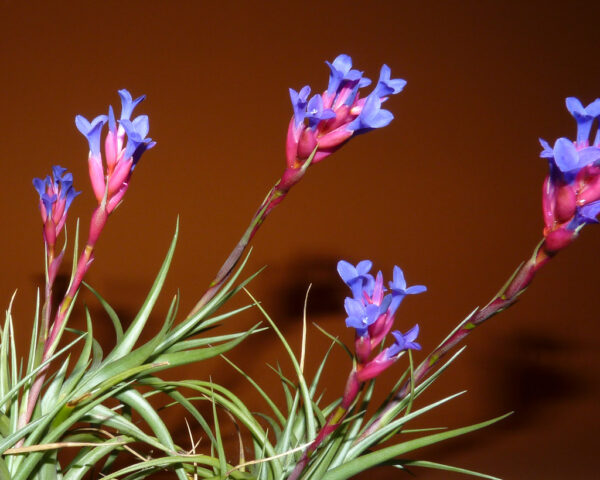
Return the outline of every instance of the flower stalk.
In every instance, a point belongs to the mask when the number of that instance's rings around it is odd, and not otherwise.
[[[462,322],[452,334],[428,356],[414,371],[412,381],[417,384],[424,380],[443,357],[473,331],[477,327],[496,314],[515,304],[520,296],[531,283],[539,270],[557,253],[571,244],[585,225],[598,222],[597,217],[600,212],[600,131],[597,129],[593,142],[589,140],[594,120],[600,116],[600,98],[585,107],[575,97],[568,97],[566,101],[566,108],[577,122],[577,138],[574,142],[566,138],[559,138],[552,147],[544,140],[539,139],[543,149],[539,156],[548,160],[549,173],[544,181],[542,191],[542,210],[544,222],[543,239],[535,249],[531,257],[517,269],[502,289],[482,308],[478,308]],[[406,382],[373,422],[363,433],[357,441],[373,433],[386,421],[389,414],[410,392],[410,383]]]
[[[75,298],[83,280],[94,258],[94,249],[110,215],[120,204],[128,188],[134,168],[144,152],[155,145],[151,138],[146,138],[149,128],[148,116],[142,115],[130,120],[133,109],[146,97],[142,96],[134,100],[129,92],[123,89],[119,91],[122,105],[121,117],[117,123],[111,106],[108,115],[99,115],[90,122],[80,115],[75,116],[75,123],[78,129],[86,138],[89,145],[88,164],[91,183],[98,205],[91,217],[88,239],[79,259],[68,289],[55,314],[54,321],[50,324],[52,313],[52,288],[64,251],[55,258],[55,241],[65,222],[68,209],[74,197],[79,194],[72,188],[73,176],[60,166],[53,167],[53,179],[49,176],[44,180],[35,178],[33,183],[40,196],[40,209],[44,226],[43,232],[46,251],[47,271],[43,312],[43,323],[36,351],[35,366],[40,365],[53,355],[59,343]],[[18,428],[24,427],[31,419],[48,370],[47,365],[38,374],[26,395],[25,408],[19,413]],[[103,127],[108,121],[108,131],[104,144],[104,160],[101,151],[101,136]]]
[[[340,405],[331,413],[325,424],[303,453],[287,480],[297,480],[305,469],[315,451],[340,426],[347,416],[366,382],[375,378],[392,365],[409,349],[421,350],[421,346],[415,342],[419,332],[418,324],[404,334],[397,330],[391,332],[395,342],[387,348],[381,348],[393,326],[395,312],[406,295],[417,294],[426,291],[426,287],[422,285],[407,287],[403,272],[398,266],[394,266],[393,281],[389,282],[389,290],[383,286],[383,276],[381,270],[375,277],[369,273],[373,263],[368,260],[361,261],[355,266],[343,260],[338,263],[337,269],[340,276],[353,293],[353,297],[347,297],[344,302],[347,315],[346,326],[355,329],[355,349],[353,369],[349,375]],[[371,358],[378,347],[380,352]]]
[[[291,188],[301,180],[309,165],[318,163],[332,154],[344,145],[350,138],[388,125],[394,117],[390,111],[381,108],[382,103],[386,101],[389,97],[402,91],[407,82],[402,79],[391,79],[391,69],[384,64],[381,69],[379,79],[373,91],[365,97],[360,96],[360,89],[371,84],[371,80],[363,76],[363,72],[352,68],[352,59],[347,55],[341,54],[332,62],[326,62],[330,70],[328,87],[323,93],[314,95],[309,99],[311,89],[308,85],[299,90],[289,89],[294,114],[289,123],[286,141],[286,169],[255,213],[247,229],[222,266],[204,294],[188,315],[188,319],[195,315],[215,296],[232,272],[255,233],[271,211],[283,200]]]

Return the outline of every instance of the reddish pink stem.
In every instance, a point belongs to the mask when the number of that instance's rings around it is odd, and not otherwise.
[[[69,288],[58,309],[53,323],[50,332],[45,340],[42,358],[40,364],[49,359],[55,351],[64,330],[66,318],[71,305],[92,260],[95,245],[106,223],[108,216],[106,209],[102,204],[94,212],[92,216],[89,235],[87,244],[78,261],[76,271]],[[47,366],[40,371],[28,393],[27,404],[26,408],[19,417],[17,428],[22,428],[28,423],[32,416],[47,373]],[[18,446],[22,445],[23,440],[20,440]]]
[[[491,317],[514,304],[533,280],[535,275],[548,261],[556,252],[549,253],[545,248],[545,244],[543,241],[535,250],[531,258],[521,266],[505,287],[484,307],[475,311],[471,316],[464,320],[460,326],[451,336],[432,352],[428,356],[417,368],[413,373],[413,386],[425,379],[439,361],[443,357],[477,327]],[[388,413],[396,407],[410,392],[411,382],[407,381],[394,396],[393,400],[388,403],[376,419],[357,440],[358,441],[368,436],[377,430],[385,419]]]
[[[190,318],[198,312],[213,298],[230,276],[235,268],[246,248],[270,212],[284,199],[290,188],[283,188],[280,180],[275,184],[255,213],[247,229],[218,272],[216,277],[210,284],[209,288],[190,312],[187,317]]]
[[[318,433],[315,439],[306,449],[287,480],[297,480],[300,476],[308,463],[312,455],[323,441],[338,428],[346,417],[352,405],[356,399],[364,383],[359,381],[357,377],[357,371],[353,370],[348,378],[343,398],[341,403],[328,418],[325,424]]]

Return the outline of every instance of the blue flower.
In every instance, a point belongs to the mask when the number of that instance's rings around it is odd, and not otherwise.
[[[575,216],[573,220],[568,227],[570,230],[574,230],[586,224],[595,223],[599,223],[597,217],[600,213],[600,200],[598,200],[578,208]]]
[[[350,328],[355,328],[360,336],[366,336],[368,327],[376,321],[380,313],[380,307],[374,304],[368,304],[366,305],[355,299],[347,297],[344,304],[348,316],[346,319],[346,326]]]
[[[397,330],[391,332],[395,339],[395,343],[386,349],[386,357],[391,358],[397,355],[401,352],[409,349],[416,350],[421,350],[421,345],[415,341],[419,333],[419,327],[417,323],[416,325],[405,334],[403,334]]]
[[[589,139],[590,132],[594,118],[600,115],[600,99],[597,99],[584,108],[581,102],[576,97],[568,97],[566,100],[566,106],[568,110],[575,119],[577,123],[577,145],[586,146]]]
[[[371,297],[375,283],[374,277],[369,272],[372,266],[372,262],[368,260],[364,260],[360,262],[355,266],[346,261],[342,260],[337,263],[337,271],[344,282],[349,286],[353,293],[355,299],[363,301],[363,291],[365,291]]]
[[[149,123],[148,116],[144,115],[140,115],[132,121],[126,119],[120,120],[120,124],[124,129],[127,135],[127,143],[123,157],[125,159],[133,157],[135,164],[143,152],[148,149],[152,148],[155,144],[150,138],[145,138],[149,131]]]
[[[99,115],[90,122],[81,115],[77,115],[75,118],[75,123],[78,130],[87,138],[90,150],[92,156],[96,156],[100,155],[100,141],[101,131],[103,126],[107,120],[107,115]]]
[[[381,67],[380,76],[377,85],[372,93],[380,97],[386,97],[392,94],[397,94],[403,89],[407,82],[402,79],[390,79],[391,69],[385,64]]]
[[[294,90],[290,88],[289,91],[293,107],[294,113],[294,119],[295,127],[298,128],[302,123],[306,115],[306,109],[308,96],[311,90],[308,85],[302,88],[299,93]]]
[[[306,110],[306,117],[309,121],[309,127],[314,129],[319,123],[323,120],[331,119],[337,117],[334,111],[330,109],[323,109],[323,100],[321,95],[314,95],[308,103]]]
[[[393,315],[405,296],[411,294],[417,294],[427,291],[426,287],[422,285],[417,285],[406,288],[407,286],[402,269],[396,265],[393,270],[393,281],[389,282],[392,298],[391,304],[389,310],[391,315]]]
[[[563,137],[556,140],[553,149],[545,140],[539,139],[544,151],[540,152],[540,157],[548,159],[550,166],[551,175],[554,181],[561,179],[570,184],[573,182],[578,172],[586,166],[600,163],[600,147],[594,146],[579,148],[569,139]]]
[[[119,96],[121,97],[122,107],[120,120],[129,120],[134,109],[139,103],[145,99],[145,94],[133,100],[131,95],[129,91],[125,89],[122,89],[118,91]]]
[[[361,134],[373,129],[387,126],[391,122],[394,117],[390,111],[381,108],[381,100],[374,90],[367,98],[360,113],[353,121],[348,124],[347,129],[355,132],[355,134]]]
[[[553,183],[561,180],[569,184],[573,182],[577,174],[582,168],[592,165],[600,165],[600,136],[598,131],[593,145],[589,146],[588,140],[594,119],[600,115],[600,99],[596,99],[585,108],[576,97],[567,97],[566,102],[567,109],[575,119],[577,123],[577,139],[574,143],[570,139],[562,137],[556,140],[553,147],[543,139],[539,139],[543,149],[539,156],[548,159],[550,167],[550,172]]]
[[[351,57],[345,54],[341,54],[336,57],[332,63],[325,61],[331,70],[327,92],[332,95],[339,91],[343,81],[354,82],[358,82],[358,87],[363,87],[368,85],[372,82],[368,78],[362,77],[363,72],[351,68],[352,66],[352,61]]]
[[[73,187],[73,178],[72,174],[67,172],[65,168],[57,165],[52,168],[52,177],[48,175],[45,179],[33,178],[33,186],[38,193],[41,201],[45,209],[46,218],[44,218],[44,223],[48,217],[52,219],[57,226],[65,216],[74,198],[82,192],[76,191]],[[64,208],[56,207],[60,212],[60,218],[53,218],[53,207],[59,202],[64,204]],[[57,230],[61,230],[58,226]]]

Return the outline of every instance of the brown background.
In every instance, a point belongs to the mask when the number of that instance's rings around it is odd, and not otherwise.
[[[547,169],[536,138],[574,137],[575,125],[563,106],[565,96],[576,95],[586,104],[600,95],[599,2],[315,2],[28,2],[2,1],[0,8],[1,87],[0,154],[3,172],[0,300],[6,306],[15,287],[19,289],[14,309],[21,346],[26,344],[43,257],[37,199],[30,181],[58,163],[74,172],[77,188],[85,191],[71,208],[70,231],[77,216],[85,226],[94,203],[87,179],[87,144],[72,124],[75,113],[90,118],[119,103],[116,91],[124,87],[149,98],[137,112],[150,114],[151,135],[159,145],[143,157],[122,208],[110,219],[88,279],[127,320],[138,309],[167,248],[178,214],[181,219],[181,237],[163,298],[154,313],[148,335],[157,327],[173,292],[181,288],[183,313],[191,308],[239,236],[257,205],[284,167],[284,136],[291,113],[287,88],[310,84],[315,92],[326,88],[328,70],[323,61],[343,52],[351,55],[357,67],[376,80],[381,63],[391,65],[393,76],[408,80],[405,91],[387,103],[397,118],[389,127],[358,138],[311,171],[258,233],[248,273],[266,264],[270,266],[253,284],[253,291],[297,346],[304,291],[313,282],[308,317],[350,343],[352,336],[343,326],[343,289],[334,271],[336,260],[369,258],[389,276],[394,263],[404,268],[409,284],[426,283],[429,293],[405,301],[397,320],[404,331],[418,321],[427,352],[473,307],[487,302],[541,236],[540,188]],[[580,479],[599,478],[595,464],[598,429],[598,284],[600,229],[588,226],[579,241],[549,264],[519,304],[472,335],[466,352],[428,397],[429,401],[467,388],[469,392],[413,426],[462,426],[515,410],[512,418],[476,434],[416,453],[413,457],[449,463],[507,478]],[[278,392],[276,378],[265,364],[279,361],[292,373],[273,334],[267,331],[230,355],[273,392]],[[181,375],[216,379],[246,398],[254,410],[266,408],[231,369],[216,361],[186,369]],[[349,362],[339,353],[327,380],[326,399],[332,400],[342,389]],[[321,335],[312,329],[309,338],[309,373],[327,346]],[[98,334],[110,345],[112,335],[94,299],[84,296],[96,320]],[[261,319],[256,311],[229,322],[223,332],[246,327]],[[414,474],[423,480],[461,477],[417,469]],[[181,443],[187,442],[181,416],[169,417]],[[403,475],[379,468],[368,479]],[[81,308],[75,311],[73,326],[81,326]],[[392,373],[382,380],[380,390],[395,379]]]

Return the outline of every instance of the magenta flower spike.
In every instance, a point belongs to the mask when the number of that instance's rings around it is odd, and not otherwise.
[[[383,351],[373,360],[369,360],[372,353],[385,339],[393,327],[395,313],[402,300],[407,295],[425,292],[427,287],[420,285],[407,287],[403,272],[398,266],[394,266],[393,281],[389,282],[389,291],[385,288],[382,273],[378,272],[375,278],[369,273],[373,262],[364,259],[355,266],[346,261],[340,260],[337,266],[337,271],[344,282],[352,290],[353,298],[347,297],[344,304],[347,315],[346,326],[355,329],[355,352],[360,371],[368,366],[367,376],[373,374],[372,378],[385,369],[398,358],[400,352],[410,348],[416,349],[420,348],[414,341],[418,333],[418,328],[410,330],[404,337],[397,331],[391,334],[397,339],[393,346]]]
[[[63,229],[66,219],[68,210],[74,198],[82,192],[76,192],[73,186],[73,178],[72,174],[67,172],[65,168],[58,166],[54,166],[52,170],[52,177],[48,175],[45,179],[33,178],[33,184],[40,197],[39,206],[42,219],[44,226],[44,240],[49,247],[53,248],[57,237]]]
[[[142,154],[156,144],[151,139],[146,137],[149,130],[149,123],[147,115],[141,115],[131,120],[134,108],[146,97],[141,96],[134,100],[127,90],[123,89],[118,91],[121,99],[122,107],[120,119],[116,121],[112,106],[109,107],[108,115],[101,115],[95,118],[90,122],[80,115],[76,115],[75,122],[78,129],[87,139],[90,149],[88,159],[90,178],[95,196],[99,204],[104,206],[107,214],[111,213],[119,204],[127,190],[132,173]],[[103,127],[108,122],[108,130],[104,142],[104,160],[101,151],[101,136]]]
[[[542,206],[544,222],[544,248],[550,254],[554,254],[571,243],[576,237],[583,226],[589,223],[597,223],[597,217],[600,210],[600,133],[596,132],[594,142],[590,145],[589,139],[594,120],[600,116],[600,99],[597,99],[585,108],[577,98],[570,97],[565,100],[567,108],[577,122],[577,131],[576,142],[565,138],[559,138],[552,147],[545,140],[539,139],[543,149],[540,156],[548,160],[550,171],[543,184]]]
[[[342,53],[332,62],[326,62],[330,69],[329,83],[326,91],[312,96],[309,101],[310,87],[306,85],[298,92],[290,88],[290,93],[294,114],[289,124],[286,145],[287,168],[282,180],[281,188],[289,188],[301,178],[304,172],[303,166],[312,155],[312,163],[318,163],[336,151],[353,136],[388,125],[393,118],[393,114],[387,110],[382,109],[381,105],[389,96],[400,92],[406,83],[403,79],[390,79],[390,67],[383,65],[378,82],[373,91],[367,97],[361,97],[359,90],[369,85],[371,80],[363,76],[363,72],[352,68],[352,58]]]

